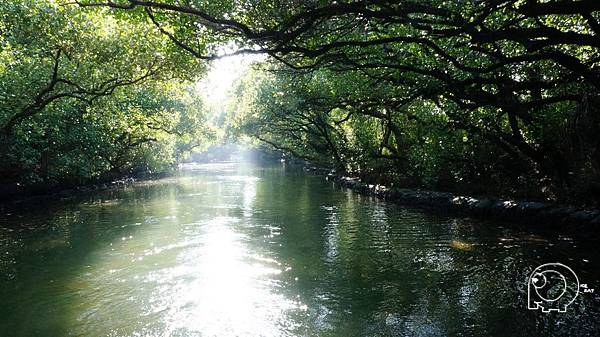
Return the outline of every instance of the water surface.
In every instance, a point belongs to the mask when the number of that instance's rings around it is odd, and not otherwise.
[[[570,266],[587,286],[599,289],[600,253],[597,243],[578,240],[568,233],[552,233],[515,224],[451,217],[403,207],[360,195],[327,182],[323,178],[281,165],[223,163],[191,166],[174,177],[81,197],[25,205],[19,210],[4,207],[0,213],[0,336],[599,336],[600,301],[597,294],[581,294],[564,315],[527,310],[527,278],[535,267],[545,262],[561,262]]]

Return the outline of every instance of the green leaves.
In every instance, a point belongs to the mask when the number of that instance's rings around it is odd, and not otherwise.
[[[0,154],[5,159],[0,166],[0,176],[10,182],[55,184],[60,182],[83,181],[141,170],[162,171],[171,167],[190,143],[197,145],[203,138],[204,111],[200,103],[190,95],[187,89],[205,70],[205,64],[177,48],[146,19],[136,19],[100,8],[83,8],[50,0],[24,1],[0,3],[0,126],[1,131]]]

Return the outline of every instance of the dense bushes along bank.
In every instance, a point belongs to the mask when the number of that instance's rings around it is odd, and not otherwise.
[[[193,90],[192,83],[205,73],[206,64],[176,48],[156,29],[147,29],[146,24],[111,15],[101,9],[86,10],[54,0],[6,1],[0,3],[0,194],[5,198],[16,193],[52,191],[63,188],[109,181],[128,175],[165,172],[172,168],[188,150],[202,144],[211,131],[205,124],[205,110],[201,101]]]

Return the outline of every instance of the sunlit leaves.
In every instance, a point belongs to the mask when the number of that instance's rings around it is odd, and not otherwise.
[[[0,3],[0,126],[4,134],[0,135],[0,152],[5,160],[0,167],[1,178],[26,183],[44,182],[50,184],[73,180],[81,182],[105,176],[117,175],[137,170],[163,171],[171,167],[182,153],[202,143],[207,133],[203,131],[204,113],[202,105],[188,90],[192,81],[203,75],[206,65],[175,46],[148,21],[146,16],[121,15],[105,8],[84,8],[52,0],[10,1]]]

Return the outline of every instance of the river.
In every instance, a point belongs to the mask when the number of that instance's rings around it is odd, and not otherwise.
[[[600,291],[600,245],[566,234],[510,223],[456,217],[408,208],[354,193],[316,176],[285,164],[217,163],[189,166],[172,177],[62,200],[23,204],[17,209],[4,207],[0,215],[0,336],[600,336],[600,301],[598,294],[581,292],[565,313],[544,313],[527,308],[528,275],[540,264],[559,261],[574,269],[581,283]]]

